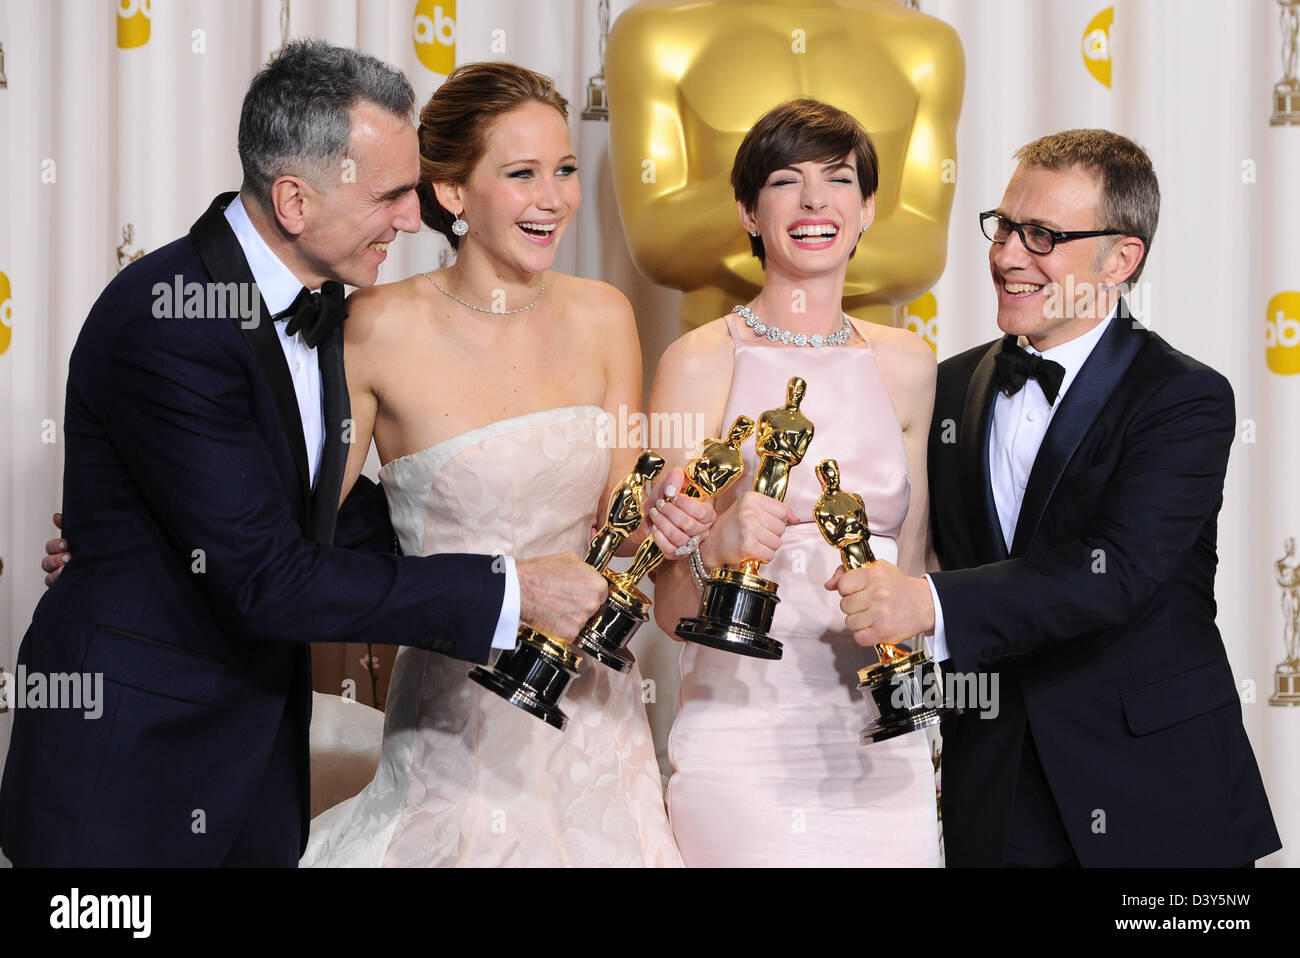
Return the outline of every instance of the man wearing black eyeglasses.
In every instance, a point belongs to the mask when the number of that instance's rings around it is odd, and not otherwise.
[[[837,585],[854,638],[865,646],[928,632],[932,654],[958,673],[998,672],[999,708],[953,715],[944,720],[943,809],[947,863],[959,866],[1243,866],[1281,847],[1215,620],[1216,524],[1235,421],[1232,391],[1224,376],[1174,349],[1130,318],[1121,292],[1140,275],[1157,226],[1160,190],[1147,153],[1125,137],[1101,130],[1074,130],[1042,138],[1017,151],[1020,162],[997,209],[981,214],[1002,337],[940,364],[929,454],[933,535],[944,572],[911,579],[886,562],[839,576]]]

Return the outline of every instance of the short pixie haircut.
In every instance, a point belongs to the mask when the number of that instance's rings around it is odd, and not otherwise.
[[[746,135],[737,152],[731,174],[731,182],[736,198],[750,213],[756,209],[759,192],[772,172],[802,162],[832,162],[853,154],[860,189],[864,200],[877,192],[879,176],[877,153],[869,134],[852,115],[826,103],[810,98],[798,98],[779,105],[760,118]],[[751,250],[765,268],[766,260],[762,237],[750,237]]]

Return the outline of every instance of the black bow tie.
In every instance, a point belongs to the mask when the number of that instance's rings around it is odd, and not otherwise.
[[[347,315],[344,303],[344,289],[341,283],[328,281],[323,284],[319,293],[311,293],[304,287],[287,309],[275,315],[275,321],[290,318],[285,332],[291,337],[300,332],[308,347],[315,348],[329,336],[343,321]]]
[[[1002,351],[995,356],[995,370],[999,388],[1010,397],[1020,390],[1028,379],[1036,379],[1049,404],[1055,404],[1065,373],[1064,367],[1058,363],[1029,353],[1017,344],[1015,337],[1009,336],[1004,341]]]

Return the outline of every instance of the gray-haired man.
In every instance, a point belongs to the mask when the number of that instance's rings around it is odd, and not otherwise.
[[[521,612],[540,629],[573,636],[604,595],[603,579],[573,555],[499,564],[487,555],[405,557],[333,548],[350,410],[342,362],[342,284],[370,286],[395,236],[419,229],[417,139],[411,120],[414,93],[403,76],[372,57],[316,41],[296,42],[253,79],[241,113],[239,144],[245,180],[240,193],[220,196],[184,237],[124,268],[91,309],[70,360],[65,428],[64,532],[76,556],[37,607],[17,660],[26,675],[103,675],[102,717],[62,708],[17,709],[0,798],[0,844],[15,865],[295,865],[306,838],[308,810],[309,641],[380,641],[410,645],[484,663],[491,647],[512,647]],[[357,542],[384,523],[354,523]]]

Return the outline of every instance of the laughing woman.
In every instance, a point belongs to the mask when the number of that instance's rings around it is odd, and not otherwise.
[[[811,510],[821,490],[813,468],[820,459],[838,459],[844,490],[862,494],[867,507],[874,553],[917,575],[929,551],[925,453],[936,373],[934,354],[913,333],[852,320],[841,309],[848,261],[874,217],[878,170],[873,143],[852,115],[806,98],[773,109],[753,126],[737,152],[731,178],[742,224],[765,271],[765,285],[754,300],[679,339],[663,354],[651,396],[652,410],[698,415],[711,435],[740,412],[754,416],[781,403],[791,376],[808,382],[802,410],[816,427],[805,461],[791,471],[785,503],[746,490],[758,463],[746,447],[746,478],[717,501],[718,518],[700,548],[700,561],[708,570],[754,557],[768,564],[761,574],[781,584],[772,632],[785,646],[781,661],[764,661],[687,643],[682,648],[679,708],[670,738],[669,812],[681,853],[687,866],[937,866],[938,836],[934,779],[925,735],[912,734],[862,748],[857,739],[867,713],[856,690],[856,669],[870,663],[847,631],[836,593],[824,588],[840,559],[820,535]],[[697,615],[701,595],[685,562],[664,568],[656,583],[655,619],[670,635],[680,617]],[[670,468],[685,454],[664,454]],[[661,511],[684,521],[671,504]]]
[[[361,470],[372,434],[382,463],[380,476],[403,553],[495,552],[520,558],[583,551],[612,486],[629,473],[639,449],[606,449],[599,441],[598,417],[640,407],[641,362],[635,325],[627,300],[611,286],[550,271],[557,248],[580,203],[580,188],[566,121],[567,105],[548,79],[509,63],[481,63],[457,68],[424,107],[420,127],[422,217],[458,250],[452,267],[354,294],[349,303],[345,357],[357,435],[344,492]],[[357,796],[314,819],[304,865],[680,865],[665,814],[659,776],[636,669],[622,675],[590,662],[563,698],[571,720],[563,734],[468,680],[464,662],[405,648],[398,654],[388,694],[381,762],[373,782]],[[675,524],[659,519],[660,542],[671,549],[707,528],[713,509],[690,502]]]

